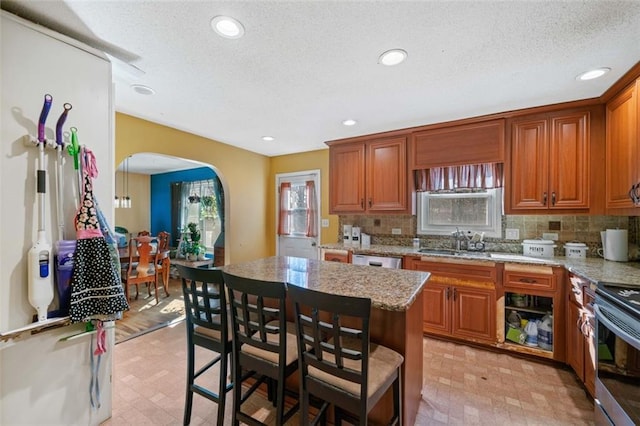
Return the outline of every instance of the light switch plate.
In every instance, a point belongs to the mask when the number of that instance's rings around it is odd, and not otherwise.
[[[401,235],[401,228],[392,228],[392,235]]]
[[[558,233],[543,233],[542,238],[545,240],[550,240],[557,241],[558,239]]]
[[[512,229],[508,228],[505,231],[505,239],[510,240],[518,240],[519,238],[519,229],[515,228]]]
[[[324,229],[325,228],[329,227],[329,219],[322,219],[321,221],[321,225]]]

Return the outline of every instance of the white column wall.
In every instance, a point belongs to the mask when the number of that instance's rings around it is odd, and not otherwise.
[[[38,120],[45,93],[53,95],[53,103],[46,125],[46,137],[53,141],[56,123],[66,101],[73,105],[64,127],[66,133],[72,125],[78,129],[79,143],[88,147],[95,153],[100,174],[95,182],[95,191],[108,221],[113,225],[113,211],[114,117],[111,89],[111,66],[101,53],[93,51],[72,40],[2,12],[1,21],[1,60],[0,221],[0,330],[4,333],[30,324],[35,311],[28,302],[26,254],[35,240],[38,221],[36,197],[36,171],[37,149],[23,145],[23,135],[36,136]],[[24,334],[19,338],[0,344],[0,425],[25,424],[98,424],[111,415],[111,377],[113,342],[113,329],[108,332],[108,353],[103,355],[100,376],[102,407],[97,410],[91,409],[89,397],[91,337],[86,336],[70,341],[59,341],[61,337],[77,333],[81,326],[75,325],[42,332],[34,335]],[[48,169],[46,203],[46,226],[49,242],[60,239],[56,212],[55,151],[48,149],[45,161]],[[64,222],[66,239],[74,239],[73,216],[78,204],[76,181],[72,158],[65,154]]]

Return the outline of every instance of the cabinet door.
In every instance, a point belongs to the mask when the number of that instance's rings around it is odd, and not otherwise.
[[[511,210],[539,209],[547,207],[549,197],[548,190],[549,162],[549,145],[546,119],[516,122],[512,125],[511,155]]]
[[[636,181],[638,155],[637,140],[637,99],[636,86],[631,86],[607,103],[606,108],[606,207],[610,209],[621,208],[632,208],[633,204],[628,194],[631,187]]]
[[[366,181],[366,207],[368,211],[405,211],[408,205],[407,176],[406,137],[402,136],[369,142],[367,146]]]
[[[365,212],[365,147],[364,143],[355,143],[333,146],[330,149],[330,162],[329,166],[330,192],[330,213],[336,214],[346,212]]]
[[[423,325],[423,331],[432,333],[449,335],[451,330],[449,321],[450,313],[450,306],[448,298],[449,292],[449,287],[441,284],[427,282],[423,290],[423,304],[424,308]]]
[[[496,313],[495,306],[496,300],[495,291],[468,287],[452,287],[451,299],[453,308],[452,334],[456,337],[466,338],[473,340],[477,339],[495,343],[496,339]]]
[[[568,300],[567,305],[566,339],[566,350],[567,362],[573,369],[580,379],[584,382],[584,337],[580,328],[581,322],[578,321],[581,319],[580,306]]]
[[[549,209],[574,209],[589,208],[590,171],[589,162],[589,112],[580,112],[574,114],[559,116],[551,118],[551,129],[550,148]]]

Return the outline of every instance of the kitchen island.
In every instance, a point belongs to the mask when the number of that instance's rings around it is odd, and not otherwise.
[[[346,296],[367,297],[372,300],[372,310],[370,324],[370,337],[372,342],[384,345],[402,354],[405,360],[402,369],[403,424],[414,425],[421,396],[423,372],[422,329],[423,308],[422,289],[430,274],[423,272],[395,269],[384,269],[368,266],[362,266],[291,257],[270,257],[248,262],[228,265],[221,268],[224,272],[243,277],[271,281],[278,281],[318,291]],[[370,419],[377,422],[385,421],[391,416],[392,408],[391,392],[389,390],[370,414]],[[288,306],[288,314],[293,320],[293,311]]]

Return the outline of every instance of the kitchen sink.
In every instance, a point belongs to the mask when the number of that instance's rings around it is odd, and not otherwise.
[[[455,255],[459,253],[454,250],[446,249],[439,249],[421,248],[423,249],[419,249],[419,253],[432,254],[451,255]]]

